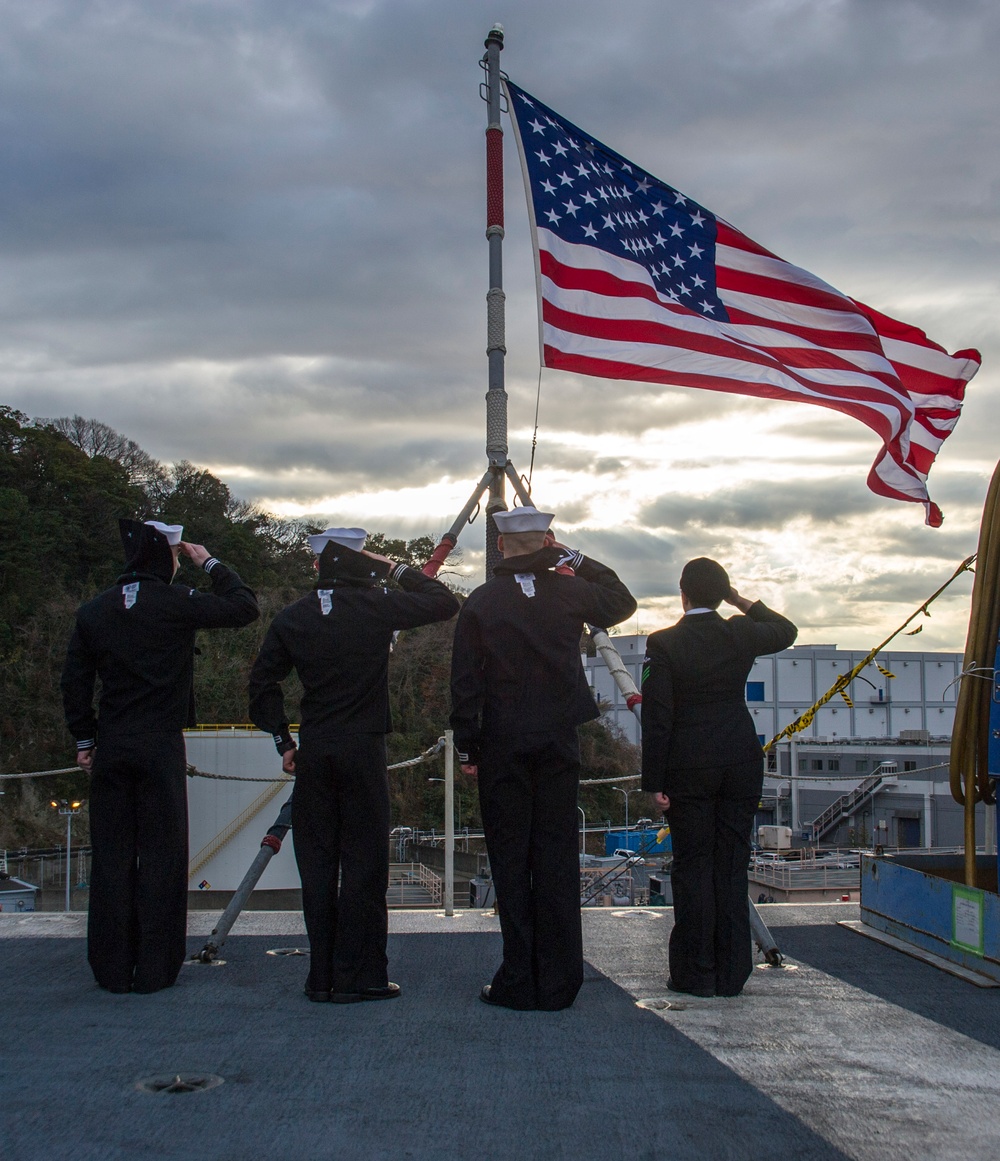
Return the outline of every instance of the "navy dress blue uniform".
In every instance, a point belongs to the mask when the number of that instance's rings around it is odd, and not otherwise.
[[[392,566],[331,541],[320,555],[317,589],[279,612],[270,626],[250,677],[250,719],[273,735],[280,754],[293,748],[280,683],[295,669],[304,687],[292,809],[292,837],[302,884],[303,912],[312,954],[305,992],[315,999],[381,998],[388,983],[386,948],[390,810],[384,735],[392,729],[388,690],[388,662],[394,632],[454,617],[459,603],[446,586],[405,565]],[[386,589],[381,582],[391,575],[401,589]]]
[[[737,996],[753,971],[747,885],[751,833],[763,783],[763,751],[745,700],[745,682],[756,657],[790,647],[798,631],[789,620],[757,601],[744,614],[725,619],[715,610],[690,611],[675,625],[648,637],[642,687],[642,789],[667,795],[673,855],[671,875],[675,918],[669,945],[670,978],[679,990],[705,995]]]
[[[580,766],[577,726],[600,716],[580,661],[580,639],[587,623],[605,628],[631,616],[637,604],[612,569],[576,553],[570,562],[577,575],[563,575],[553,570],[567,555],[560,548],[546,547],[531,554],[509,557],[496,566],[494,577],[472,593],[463,606],[457,623],[452,662],[452,724],[456,748],[468,764],[477,765],[480,801],[503,938],[503,961],[488,989],[489,1002],[516,1009],[562,1009],[572,1004],[583,981],[583,961],[580,911],[577,802]]]
[[[210,593],[172,582],[175,560],[165,537],[147,524],[122,520],[122,535],[130,560],[116,584],[79,608],[62,678],[65,716],[80,752],[96,746],[89,795],[92,859],[88,924],[88,958],[98,984],[113,992],[152,992],[174,984],[185,955],[188,860],[186,769],[183,729],[194,725],[193,664],[196,630],[245,626],[260,616],[255,596],[235,572],[211,557],[204,565],[212,580]],[[101,683],[98,712],[94,708],[95,680]]]

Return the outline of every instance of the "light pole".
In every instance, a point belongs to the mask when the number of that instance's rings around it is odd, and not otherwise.
[[[84,804],[84,800],[73,800],[62,799],[58,800],[51,800],[50,805],[53,809],[57,810],[60,815],[65,815],[67,820],[66,847],[66,873],[65,896],[65,911],[70,912],[71,843],[71,829],[72,817],[79,813]]]
[[[637,793],[642,793],[641,789],[630,789],[628,790],[614,786],[611,789],[623,794],[625,802],[625,831],[628,832],[629,828],[629,809],[628,800],[630,794]]]

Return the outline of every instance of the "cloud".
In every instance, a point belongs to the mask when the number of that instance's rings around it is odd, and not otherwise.
[[[483,472],[487,261],[480,57],[491,14],[464,0],[307,0],[143,4],[136,0],[0,2],[0,103],[18,114],[1,120],[0,399],[34,415],[88,414],[115,426],[164,462],[185,458],[216,470],[238,494],[312,512],[369,511],[395,534],[448,526]],[[626,17],[600,0],[504,0],[504,67],[519,84],[777,252],[870,304],[922,327],[947,348],[980,346],[985,368],[969,388],[964,415],[931,474],[931,491],[947,515],[943,531],[924,529],[919,508],[872,497],[863,484],[879,442],[866,428],[834,414],[709,392],[645,386],[542,371],[534,482],[568,530],[630,577],[651,615],[676,616],[676,574],[689,555],[716,555],[773,601],[794,603],[817,633],[866,636],[860,616],[892,619],[917,586],[974,548],[983,496],[995,460],[1000,324],[995,316],[1000,132],[995,115],[1000,12],[990,0],[846,0],[818,5],[810,0],[630,0]],[[539,369],[534,273],[520,173],[508,134],[504,263],[510,456],[521,473],[530,462]],[[960,618],[947,613],[924,632],[962,637]]]

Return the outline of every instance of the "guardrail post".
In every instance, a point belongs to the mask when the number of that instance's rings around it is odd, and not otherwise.
[[[454,759],[453,732],[449,729],[445,734],[445,855],[444,878],[444,905],[445,915],[451,918],[454,914],[454,873],[455,851],[454,800]]]

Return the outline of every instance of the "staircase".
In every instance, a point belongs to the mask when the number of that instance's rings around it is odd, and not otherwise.
[[[888,780],[895,781],[897,769],[895,763],[884,763],[871,775],[866,778],[854,789],[844,794],[823,811],[811,824],[812,842],[817,842],[845,819],[870,802],[881,786]]]

